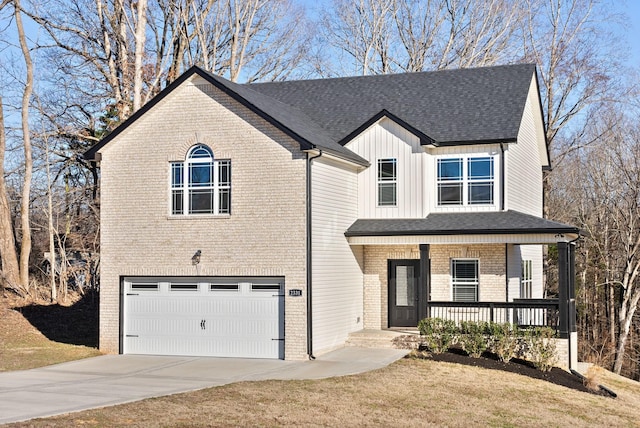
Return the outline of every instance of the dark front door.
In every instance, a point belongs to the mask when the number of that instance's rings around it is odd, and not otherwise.
[[[389,327],[416,327],[418,323],[418,315],[419,295],[418,291],[420,272],[420,260],[388,260],[389,322]]]

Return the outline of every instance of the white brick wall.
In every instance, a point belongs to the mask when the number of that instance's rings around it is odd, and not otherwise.
[[[296,288],[305,290],[306,278],[305,155],[294,141],[211,85],[195,86],[187,81],[149,111],[101,150],[101,264],[100,349],[106,352],[119,352],[119,279],[124,276],[184,276],[197,274],[190,258],[197,249],[202,251],[200,275],[265,276],[285,276],[285,290]],[[177,218],[169,216],[170,160],[183,160],[188,149],[196,142],[207,144],[217,158],[232,159],[232,212],[230,216]],[[285,359],[304,359],[306,352],[306,291],[302,297],[285,297]]]
[[[452,258],[479,258],[480,280],[479,298],[483,301],[506,301],[505,245],[484,244],[482,245],[430,245],[431,269],[431,301],[451,301],[450,262]],[[388,327],[388,259],[420,259],[419,246],[400,246],[370,245],[364,247],[364,329],[384,329]]]
[[[431,263],[431,301],[451,301],[452,297],[450,273],[451,273],[450,263],[452,258],[464,258],[479,259],[479,301],[506,301],[505,245],[486,244],[486,245],[430,245]]]

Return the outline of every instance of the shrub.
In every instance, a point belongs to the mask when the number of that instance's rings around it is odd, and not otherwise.
[[[454,321],[437,318],[427,318],[420,321],[418,325],[418,329],[421,335],[425,344],[433,353],[438,354],[447,351],[454,342],[456,335],[457,329]]]
[[[555,331],[547,327],[537,327],[525,331],[524,339],[526,344],[525,358],[531,361],[537,369],[545,372],[551,370],[557,362],[557,352],[554,340],[555,336]]]
[[[463,321],[460,325],[460,336],[459,341],[463,350],[467,352],[472,357],[477,358],[481,356],[488,346],[487,339],[485,335],[486,330],[488,330],[487,323],[485,322]]]
[[[508,362],[516,356],[518,352],[521,334],[516,325],[508,323],[499,324],[497,323],[488,324],[489,334],[491,338],[490,348],[493,353],[498,357],[500,361]]]

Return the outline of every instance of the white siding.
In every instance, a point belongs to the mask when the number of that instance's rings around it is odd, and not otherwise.
[[[518,136],[517,143],[509,145],[506,151],[506,208],[542,217],[542,159],[546,159],[546,152],[540,153],[544,148],[544,138],[539,116],[539,104],[536,91],[535,81],[533,79],[525,107]]]
[[[357,195],[358,184],[356,171],[344,167],[322,158],[312,161],[312,287],[313,299],[312,304],[314,353],[320,353],[343,345],[349,333],[363,328],[363,274],[362,270],[363,252],[362,247],[349,245],[343,232],[358,218]]]
[[[522,261],[521,250],[521,246],[519,245],[508,244],[507,250],[508,264],[507,270],[508,276],[508,293],[507,300],[512,301],[521,297],[520,294],[521,266]]]
[[[425,174],[425,162],[426,156],[418,138],[401,126],[386,117],[373,125],[345,146],[372,163],[370,167],[359,173],[358,178],[358,184],[360,191],[358,196],[359,218],[413,218],[426,216],[424,186]],[[397,159],[397,205],[393,207],[377,207],[377,159],[393,158]]]
[[[521,254],[523,260],[532,260],[532,298],[536,299],[543,298],[543,253],[541,245],[521,245]]]

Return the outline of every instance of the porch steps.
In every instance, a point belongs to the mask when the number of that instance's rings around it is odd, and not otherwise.
[[[395,348],[393,341],[396,337],[407,335],[419,335],[418,331],[415,329],[408,328],[406,329],[382,330],[365,329],[350,333],[345,345],[348,346],[370,348]]]

